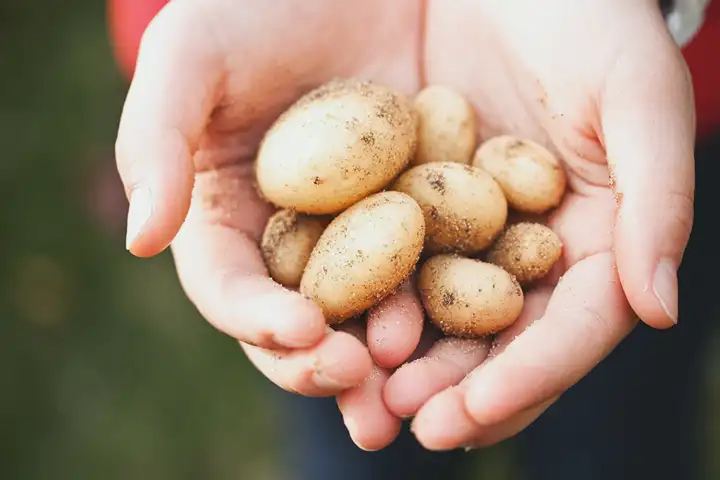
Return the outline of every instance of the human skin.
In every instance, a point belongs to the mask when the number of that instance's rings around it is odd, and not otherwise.
[[[171,245],[180,279],[189,298],[212,325],[237,339],[252,362],[271,380],[287,390],[314,396],[336,395],[353,441],[371,451],[387,445],[400,430],[400,417],[414,416],[413,432],[430,450],[487,445],[516,434],[605,357],[634,327],[638,318],[654,328],[667,328],[677,323],[677,269],[691,229],[694,185],[693,147],[695,131],[691,84],[687,69],[654,0],[551,0],[421,1],[413,0],[346,2],[341,9],[332,0],[258,2],[218,0],[174,0],[157,16],[146,32],[120,124],[116,148],[118,167],[129,197],[128,248],[135,255],[149,258]],[[481,139],[508,132],[540,142],[561,156],[569,176],[569,194],[549,221],[565,245],[564,257],[553,279],[527,294],[527,306],[519,322],[497,337],[492,347],[482,340],[439,339],[423,359],[394,370],[415,352],[423,329],[422,312],[411,285],[370,314],[366,333],[360,325],[348,325],[350,332],[328,332],[317,306],[270,281],[256,245],[271,210],[255,196],[251,162],[264,129],[301,93],[336,76],[360,76],[389,84],[411,95],[427,84],[446,84],[465,94],[477,109]]]

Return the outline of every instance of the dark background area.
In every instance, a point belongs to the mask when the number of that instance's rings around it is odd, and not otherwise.
[[[169,254],[150,260],[136,260],[124,250],[125,199],[114,166],[113,141],[126,87],[116,68],[109,45],[103,0],[0,0],[0,337],[0,479],[62,479],[278,479],[293,478],[283,471],[282,453],[275,447],[283,436],[276,410],[274,387],[253,370],[234,341],[214,331],[198,315],[181,292]],[[710,409],[704,433],[709,454],[720,452],[720,341],[708,351],[706,397]],[[478,460],[476,473],[498,480],[511,477],[512,460],[506,447],[485,452]],[[715,459],[711,478],[720,478],[720,466]]]

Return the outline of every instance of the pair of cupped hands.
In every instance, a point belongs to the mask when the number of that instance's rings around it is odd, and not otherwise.
[[[423,446],[435,450],[486,446],[519,433],[614,349],[640,320],[654,328],[667,328],[678,322],[677,270],[691,230],[693,212],[695,123],[691,81],[680,52],[666,28],[656,0],[371,0],[338,2],[334,0],[173,0],[150,25],[143,39],[137,67],[121,119],[116,148],[118,167],[130,200],[127,246],[138,257],[152,256],[171,246],[181,283],[191,301],[213,326],[237,340],[253,364],[277,386],[307,396],[335,396],[352,440],[363,449],[376,450],[388,445],[399,431],[402,418],[413,417],[412,430]],[[411,282],[368,314],[366,324],[349,324],[335,330],[327,328],[320,310],[309,300],[270,281],[257,244],[272,208],[256,196],[252,162],[265,129],[300,95],[334,77],[362,77],[393,86],[410,95],[429,84],[447,85],[463,93],[477,110],[480,139],[506,133],[534,139],[558,153],[568,173],[569,192],[548,221],[564,242],[561,274],[527,292],[524,313],[514,325],[491,340],[441,338],[424,328],[422,308]]]

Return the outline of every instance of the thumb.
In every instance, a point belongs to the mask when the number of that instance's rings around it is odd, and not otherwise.
[[[602,129],[611,175],[611,183],[616,190],[618,209],[615,231],[615,241],[617,268],[624,291],[633,309],[644,322],[655,328],[667,328],[678,322],[678,288],[677,271],[690,235],[693,220],[695,113],[690,75],[680,53],[664,33],[657,29],[657,36],[644,43],[653,47],[643,52],[636,51],[618,62],[607,83],[600,106]]]
[[[193,156],[205,125],[214,105],[221,64],[211,42],[199,34],[197,17],[190,12],[186,2],[170,2],[151,23],[143,36],[134,77],[127,96],[120,123],[116,145],[116,163],[130,202],[127,231],[127,248],[135,255],[145,257],[154,255],[165,249],[174,238],[185,219],[189,208],[194,178]]]

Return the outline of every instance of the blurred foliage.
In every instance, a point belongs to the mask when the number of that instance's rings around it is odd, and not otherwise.
[[[141,263],[123,249],[122,226],[111,223],[124,220],[124,198],[118,199],[112,146],[126,85],[116,71],[106,33],[104,2],[96,0],[25,0],[0,3],[0,232],[0,383],[0,460],[0,479],[274,478],[274,467],[267,453],[273,425],[263,386],[235,343],[206,326],[182,294],[168,255]]]

